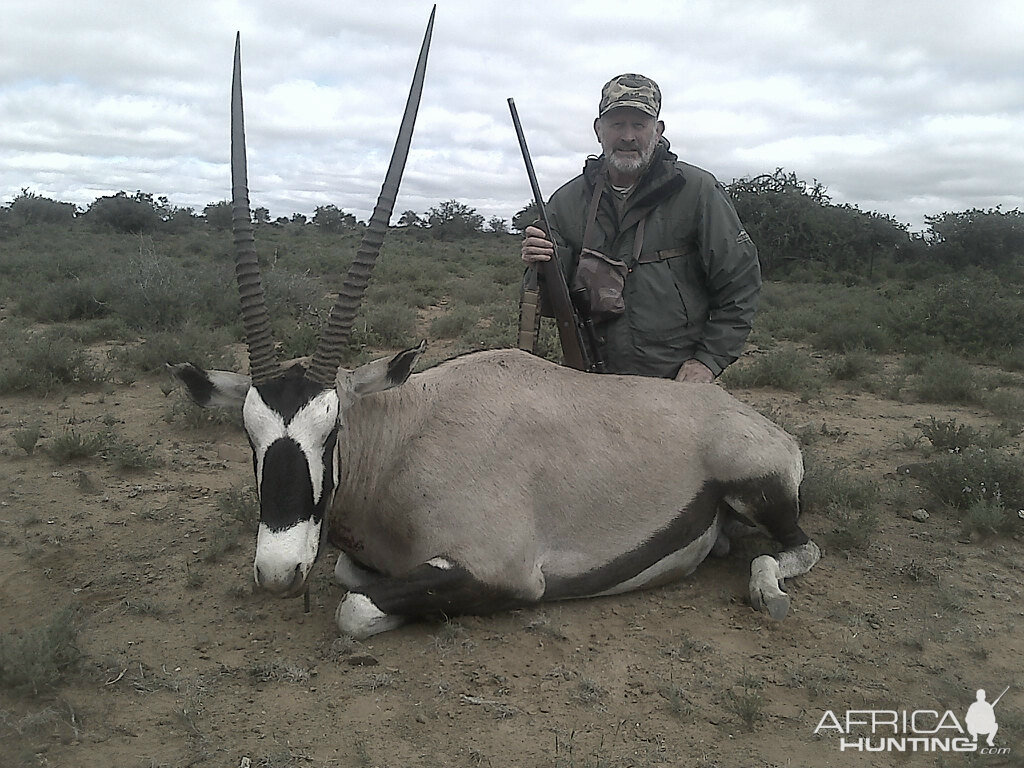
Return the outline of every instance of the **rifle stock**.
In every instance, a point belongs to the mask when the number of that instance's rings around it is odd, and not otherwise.
[[[582,371],[601,372],[605,368],[597,350],[593,326],[578,314],[571,299],[566,279],[562,272],[558,249],[556,244],[554,258],[536,264],[539,276],[543,282],[545,296],[556,321],[565,364]],[[549,238],[554,239],[544,203],[517,111],[513,98],[508,98],[508,103],[540,220]]]

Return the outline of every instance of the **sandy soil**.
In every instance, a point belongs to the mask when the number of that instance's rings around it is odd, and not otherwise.
[[[965,540],[954,514],[926,501],[894,468],[922,456],[900,447],[900,438],[930,414],[980,426],[997,422],[980,410],[934,408],[833,391],[804,402],[792,394],[760,390],[735,392],[795,431],[815,437],[807,451],[886,484],[901,484],[901,503],[885,510],[869,548],[834,551],[827,540],[837,521],[825,515],[805,515],[804,528],[823,545],[824,558],[811,573],[790,583],[792,613],[780,624],[752,612],[745,597],[750,550],[707,562],[685,582],[648,592],[408,627],[361,643],[338,638],[332,616],[343,591],[331,581],[331,553],[316,566],[309,614],[300,600],[273,601],[251,593],[252,537],[225,513],[217,497],[252,483],[245,435],[232,423],[199,423],[156,376],[100,393],[5,398],[0,412],[0,631],[31,629],[67,605],[77,609],[82,665],[57,688],[34,696],[0,691],[0,764],[34,766],[539,766],[591,768],[621,766],[1024,766],[1023,536]],[[995,692],[1013,686],[998,706],[1000,755],[841,751],[837,732],[813,733],[827,710],[950,710],[961,721],[978,688]],[[124,474],[98,457],[60,466],[41,449],[69,425],[85,435],[109,429],[153,453],[163,464],[152,471]],[[39,449],[30,457],[14,445],[13,434],[32,422],[44,425]],[[909,517],[921,505],[932,513],[924,523]]]

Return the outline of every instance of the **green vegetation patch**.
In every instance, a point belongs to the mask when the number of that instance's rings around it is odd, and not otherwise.
[[[805,455],[806,470],[801,488],[801,503],[804,511],[813,512],[843,512],[862,511],[876,506],[880,498],[880,490],[875,482],[860,475],[855,474],[833,464],[828,463],[812,454]]]
[[[47,623],[32,629],[20,632],[16,631],[0,633],[0,687],[19,692],[28,692],[34,695],[59,684],[67,672],[73,670],[81,655],[76,644],[78,632],[74,610],[64,609],[52,615]]]
[[[813,368],[809,355],[805,352],[789,347],[774,349],[754,357],[741,366],[728,368],[723,378],[727,385],[739,387],[775,387],[779,389],[801,393],[817,391],[822,383]]]
[[[106,380],[106,375],[88,356],[83,348],[70,338],[54,332],[31,332],[13,328],[0,332],[0,343],[3,349],[0,358],[0,394],[27,392],[44,395],[68,385],[94,386]]]
[[[958,509],[966,509],[977,502],[997,500],[1003,505],[1015,509],[1024,509],[1024,461],[1020,457],[997,450],[978,448],[969,448],[962,450],[950,450],[916,467],[914,473],[924,487],[943,503]]]

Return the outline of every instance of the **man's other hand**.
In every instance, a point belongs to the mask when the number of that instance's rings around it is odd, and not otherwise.
[[[675,378],[676,381],[698,383],[711,383],[715,381],[715,376],[709,368],[699,361],[695,359],[691,359],[684,362],[681,367]]]

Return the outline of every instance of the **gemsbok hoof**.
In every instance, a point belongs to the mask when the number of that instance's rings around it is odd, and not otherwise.
[[[379,609],[370,598],[363,594],[356,592],[348,592],[338,606],[335,616],[336,623],[341,633],[357,640],[363,640],[373,635],[392,630],[403,624],[405,620],[399,616],[389,616]]]
[[[789,595],[779,590],[778,594],[771,594],[767,595],[757,590],[751,590],[751,603],[754,608],[759,611],[768,614],[772,619],[780,621],[786,617],[790,604],[790,599]]]
[[[783,620],[787,615],[790,603],[790,597],[780,587],[780,570],[778,562],[775,558],[769,555],[762,555],[754,560],[751,565],[750,598],[752,607],[759,612],[766,613],[774,620]]]

